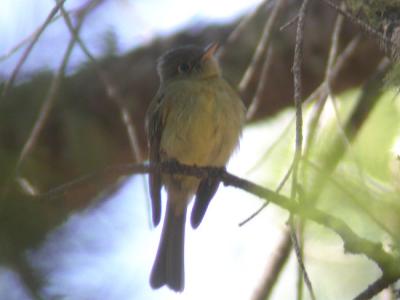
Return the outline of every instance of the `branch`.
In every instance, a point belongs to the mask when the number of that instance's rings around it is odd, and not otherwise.
[[[302,116],[302,80],[301,76],[303,56],[304,25],[304,20],[307,6],[309,0],[304,0],[299,12],[297,29],[296,36],[296,40],[294,52],[294,60],[292,69],[294,82],[294,98],[296,113],[296,139],[295,160],[293,168],[293,178],[297,177],[298,163],[301,156],[303,139],[302,132],[303,121]]]
[[[38,116],[31,131],[27,140],[25,143],[18,159],[17,165],[16,167],[17,173],[20,168],[22,163],[25,159],[30,153],[35,145],[38,137],[43,129],[48,118],[51,110],[56,99],[57,94],[63,79],[68,62],[76,41],[75,37],[73,35],[69,42],[61,63],[56,74],[54,75],[49,89],[45,100],[43,103]],[[81,15],[78,23],[76,29],[77,33],[79,31],[83,23],[85,15]]]
[[[298,194],[298,172],[302,155],[303,133],[302,99],[302,74],[303,52],[305,17],[309,1],[310,0],[304,0],[300,8],[297,21],[296,39],[295,43],[293,67],[292,68],[294,84],[294,101],[296,113],[295,153],[293,160],[292,182],[291,189],[291,198],[294,203]],[[291,237],[294,248],[300,269],[302,271],[303,277],[312,299],[315,299],[311,281],[310,280],[303,261],[301,248],[294,229],[294,225],[292,215],[289,217],[289,222],[291,229]],[[302,293],[300,287],[298,290],[298,299],[302,299]]]
[[[342,69],[347,61],[350,59],[360,41],[360,37],[359,35],[352,39],[340,55],[338,56],[334,66],[330,72],[330,76],[331,80],[334,80]],[[272,152],[278,144],[278,143],[289,131],[295,119],[294,117],[282,131],[265,153],[260,160],[260,161],[256,163],[254,165],[248,172],[254,171],[260,164],[259,162],[264,161]],[[303,105],[309,103],[314,100],[318,97],[320,98],[327,97],[328,91],[325,81],[304,101]],[[260,208],[243,221],[239,223],[239,227],[244,225],[258,215],[258,214],[268,205],[264,203]],[[278,187],[277,192],[281,189],[288,179],[291,174],[293,167],[293,160],[291,166],[286,173],[283,180],[281,182]]]
[[[248,107],[247,113],[246,115],[246,119],[249,120],[253,119],[261,103],[262,97],[268,77],[268,72],[271,65],[272,58],[273,54],[273,50],[271,46],[267,51],[265,56],[266,56],[263,64],[261,74],[259,78],[259,82],[254,96]]]
[[[264,300],[269,298],[282,270],[288,259],[292,249],[290,235],[287,229],[286,231],[285,229],[282,239],[279,243],[274,252],[273,262],[268,266],[264,272],[264,277],[261,281],[261,285],[256,289],[254,294],[251,300]]]
[[[322,84],[324,91],[320,95],[316,103],[313,107],[313,110],[311,118],[309,122],[308,130],[309,134],[307,136],[305,144],[304,156],[305,160],[307,160],[313,143],[315,139],[317,128],[322,112],[324,108],[329,95],[332,93],[331,86],[332,77],[333,72],[334,64],[336,60],[339,38],[343,23],[343,15],[338,15],[336,19],[331,39],[331,45],[328,57],[328,61],[325,72],[325,76],[324,80]]]
[[[217,50],[217,54],[216,55],[219,59],[223,59],[223,58],[226,53],[226,48],[236,41],[250,22],[252,20],[262,11],[268,2],[271,2],[268,0],[263,0],[252,13],[246,14],[243,18],[228,36],[225,43]]]
[[[38,29],[34,34],[30,43],[26,49],[25,50],[17,64],[10,77],[5,84],[2,94],[2,97],[5,97],[7,95],[9,88],[11,88],[22,66],[25,62],[31,52],[31,51],[41,35],[43,33],[47,26],[52,20],[56,14],[62,6],[66,0],[60,0],[51,11],[44,22]]]
[[[16,44],[3,54],[0,55],[0,62],[5,60],[16,54],[19,50],[35,37],[36,35],[39,31],[41,27],[37,28],[18,42]],[[90,3],[85,5],[83,6],[85,7],[77,9],[69,10],[68,14],[73,15],[71,14],[77,15],[79,19],[80,18],[82,13],[85,13],[85,11],[89,5],[92,6]],[[62,16],[58,15],[52,18],[52,20],[48,23],[50,24],[58,20],[58,19]],[[98,1],[100,0],[95,0]]]
[[[126,107],[125,103],[116,86],[111,80],[107,74],[101,68],[99,64],[95,58],[81,39],[76,30],[73,26],[70,19],[68,15],[63,7],[61,7],[61,12],[67,26],[71,33],[75,38],[80,47],[85,54],[93,64],[99,78],[105,87],[107,95],[110,99],[114,101],[120,111],[121,119],[127,131],[128,137],[135,161],[142,161],[142,154],[139,146],[138,137],[137,131],[131,119],[128,108]]]
[[[353,299],[356,300],[366,300],[370,299],[384,289],[388,287],[388,285],[392,284],[399,278],[397,277],[390,277],[382,276],[372,284],[368,286],[369,287]]]
[[[363,30],[367,33],[377,38],[382,42],[386,43],[391,46],[395,45],[392,41],[387,38],[383,33],[377,30],[359,18],[358,18],[354,16],[349,12],[343,9],[337,4],[334,1],[330,0],[321,0],[324,2],[329,6],[336,10],[336,11],[344,16],[352,22],[357,25]]]
[[[287,0],[278,0],[275,4],[273,9],[266,23],[265,24],[263,32],[260,40],[254,53],[250,63],[247,68],[238,86],[240,93],[243,94],[247,88],[250,82],[254,75],[256,70],[259,66],[264,55],[269,45],[271,37],[271,33],[276,20],[281,8],[282,8],[286,1]]]
[[[344,247],[347,252],[354,254],[364,254],[376,263],[383,270],[389,270],[392,274],[400,277],[400,262],[399,258],[392,256],[385,251],[380,243],[376,243],[360,237],[343,221],[320,210],[294,201],[287,197],[245,179],[239,177],[228,172],[224,168],[214,167],[201,167],[185,165],[169,161],[158,164],[134,164],[116,165],[105,168],[97,172],[93,173],[54,189],[37,197],[50,201],[54,201],[64,194],[66,190],[71,189],[83,184],[87,184],[95,180],[111,177],[124,176],[135,174],[157,173],[176,174],[201,178],[211,177],[220,180],[224,185],[238,188],[263,199],[271,202],[293,214],[297,215],[303,219],[307,219],[332,230],[338,234],[342,239],[344,243]]]

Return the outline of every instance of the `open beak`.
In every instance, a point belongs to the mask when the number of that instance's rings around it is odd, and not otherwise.
[[[202,56],[201,60],[204,61],[211,59],[214,55],[218,49],[219,48],[219,44],[216,42],[209,44],[204,50],[204,52]]]

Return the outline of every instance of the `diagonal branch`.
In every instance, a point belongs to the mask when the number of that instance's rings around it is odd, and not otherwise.
[[[388,285],[395,283],[398,279],[397,277],[388,277],[383,275],[373,283],[367,287],[367,289],[362,292],[357,296],[353,299],[356,300],[366,300],[370,299],[379,293],[383,290],[388,287]]]
[[[330,74],[331,80],[334,80],[345,65],[346,63],[354,52],[360,40],[360,36],[359,35],[352,39],[343,51],[337,58],[335,64],[332,68]],[[265,160],[268,157],[278,144],[279,141],[287,134],[296,118],[293,118],[282,131],[263,156],[260,160],[261,161]],[[324,82],[305,100],[303,105],[311,102],[317,97],[327,97],[328,90],[326,88],[325,82]],[[263,203],[263,205],[243,221],[239,223],[239,227],[244,225],[258,215],[267,205]],[[278,192],[286,182],[293,169],[293,161],[291,166],[284,177],[279,186],[276,192]],[[248,172],[250,173],[260,165],[258,161]]]
[[[18,159],[17,166],[17,173],[26,157],[29,155],[35,145],[35,144],[40,133],[44,127],[54,103],[63,78],[65,74],[65,72],[68,62],[76,41],[74,36],[72,36],[69,42],[61,63],[56,73],[53,77],[50,87],[45,100],[41,108],[38,116],[36,120],[29,136],[25,143]],[[82,15],[77,25],[76,30],[78,32],[83,23],[84,15]]]
[[[353,23],[359,26],[365,32],[377,38],[388,45],[392,46],[394,45],[393,41],[392,41],[386,37],[383,33],[377,30],[359,18],[358,18],[354,16],[349,12],[343,9],[337,4],[334,1],[330,0],[320,0],[324,2],[329,6],[334,9],[339,13],[346,17],[348,19]]]
[[[74,181],[54,189],[37,197],[52,202],[61,198],[66,191],[81,185],[106,178],[113,177],[160,172],[168,174],[177,174],[199,178],[204,178],[208,177],[218,179],[226,186],[236,187],[249,193],[271,202],[303,219],[307,219],[332,230],[338,234],[343,240],[345,249],[348,253],[357,254],[363,254],[377,263],[381,270],[388,270],[393,275],[400,276],[400,258],[390,255],[385,251],[380,243],[373,242],[360,237],[342,220],[318,209],[291,200],[291,199],[272,190],[259,185],[250,181],[227,172],[224,168],[214,167],[202,167],[185,165],[170,161],[157,164],[132,164],[116,165],[110,166],[99,171],[82,177]]]
[[[108,97],[115,102],[120,111],[121,119],[127,131],[129,141],[131,149],[133,153],[136,162],[142,161],[143,156],[139,146],[137,129],[134,126],[127,107],[115,84],[114,85],[108,75],[104,72],[95,58],[84,43],[78,34],[71,21],[68,15],[63,7],[61,7],[61,12],[67,26],[71,33],[75,38],[80,47],[85,54],[93,64],[98,75],[101,81],[105,87]]]
[[[227,172],[224,168],[212,167],[200,167],[184,165],[174,162],[166,162],[159,164],[131,164],[110,166],[99,171],[85,176],[43,194],[29,198],[33,199],[27,203],[40,203],[43,207],[58,209],[66,204],[68,194],[85,185],[96,183],[100,186],[104,187],[104,182],[108,182],[113,179],[134,174],[146,174],[152,172],[160,172],[170,174],[177,174],[199,178],[211,177],[220,180],[224,185],[238,188],[266,200],[271,202],[304,220],[310,220],[331,230],[338,234],[343,241],[344,250],[348,253],[364,255],[376,263],[382,271],[383,275],[381,280],[368,288],[368,295],[372,297],[400,277],[400,259],[397,255],[392,255],[386,252],[381,244],[358,236],[342,219],[331,215],[323,211],[307,205],[303,205],[309,201],[300,203],[294,201],[289,197],[284,196],[269,189],[247,180]]]
[[[255,74],[256,70],[260,64],[262,59],[266,52],[269,46],[271,38],[271,34],[273,27],[281,9],[287,0],[277,0],[271,13],[268,19],[265,24],[261,38],[254,53],[250,63],[247,68],[238,86],[240,92],[243,94],[246,90],[250,82]]]
[[[273,53],[273,48],[271,47],[267,49],[266,55],[262,68],[261,74],[259,79],[259,83],[252,101],[251,101],[247,111],[246,117],[247,121],[253,119],[256,114],[258,109],[260,106],[262,100],[262,96],[268,77],[268,72],[271,65]]]
[[[252,300],[264,300],[268,299],[272,293],[274,287],[290,255],[292,249],[291,244],[290,234],[287,229],[284,230],[282,238],[275,250],[273,259],[267,267],[264,273],[264,277],[261,281],[260,286],[256,288],[254,295],[252,296]]]
[[[223,58],[226,53],[226,48],[236,41],[250,22],[252,20],[265,8],[266,4],[270,2],[270,0],[263,0],[252,13],[246,14],[243,18],[228,36],[225,43],[217,50],[217,56],[219,59],[223,59]]]
[[[10,77],[5,84],[4,89],[3,87],[2,97],[5,97],[7,95],[8,91],[13,85],[16,78],[22,66],[25,62],[31,52],[31,51],[41,35],[44,31],[48,25],[53,19],[56,14],[62,6],[66,0],[60,0],[54,7],[49,14],[46,19],[43,23],[34,34],[30,43],[25,50],[17,64]]]
[[[376,263],[382,271],[384,280],[381,281],[378,287],[373,289],[374,295],[400,277],[400,258],[385,251],[381,243],[373,242],[359,236],[341,219],[311,206],[305,205],[310,199],[300,203],[280,194],[252,182],[229,173],[225,169],[216,167],[200,167],[184,165],[174,162],[166,162],[159,164],[135,164],[117,165],[111,166],[94,173],[85,176],[36,197],[40,199],[43,204],[59,206],[63,206],[67,200],[66,195],[85,185],[89,185],[95,182],[100,186],[104,186],[104,182],[109,182],[113,179],[134,174],[144,174],[152,172],[159,172],[171,174],[177,174],[202,178],[210,177],[218,179],[226,186],[230,186],[238,188],[273,203],[304,220],[310,220],[337,233],[343,241],[344,250],[348,253],[364,255]]]

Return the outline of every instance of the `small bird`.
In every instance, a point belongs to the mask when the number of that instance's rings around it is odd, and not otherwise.
[[[214,55],[218,47],[216,42],[205,48],[190,45],[174,49],[162,55],[158,61],[157,69],[160,80],[160,86],[148,109],[146,121],[146,126],[151,163],[173,161],[188,165],[224,167],[238,144],[245,118],[245,108],[241,99],[235,90],[223,79],[220,67]],[[177,293],[184,290],[184,246],[185,224],[187,207],[192,197],[196,195],[191,214],[191,226],[196,229],[201,222],[212,198],[218,189],[219,181],[212,178],[200,179],[188,176],[153,173],[149,175],[149,186],[152,205],[152,217],[155,227],[161,220],[161,189],[163,185],[168,195],[165,218],[158,249],[150,277],[150,284],[153,289],[166,285]]]

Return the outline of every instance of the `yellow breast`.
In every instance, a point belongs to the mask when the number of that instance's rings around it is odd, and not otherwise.
[[[241,100],[226,82],[221,77],[205,80],[184,80],[173,83],[165,89],[165,99],[163,112],[164,126],[161,141],[161,150],[167,158],[173,158],[185,164],[206,165],[224,166],[238,142],[244,117],[244,109]]]

